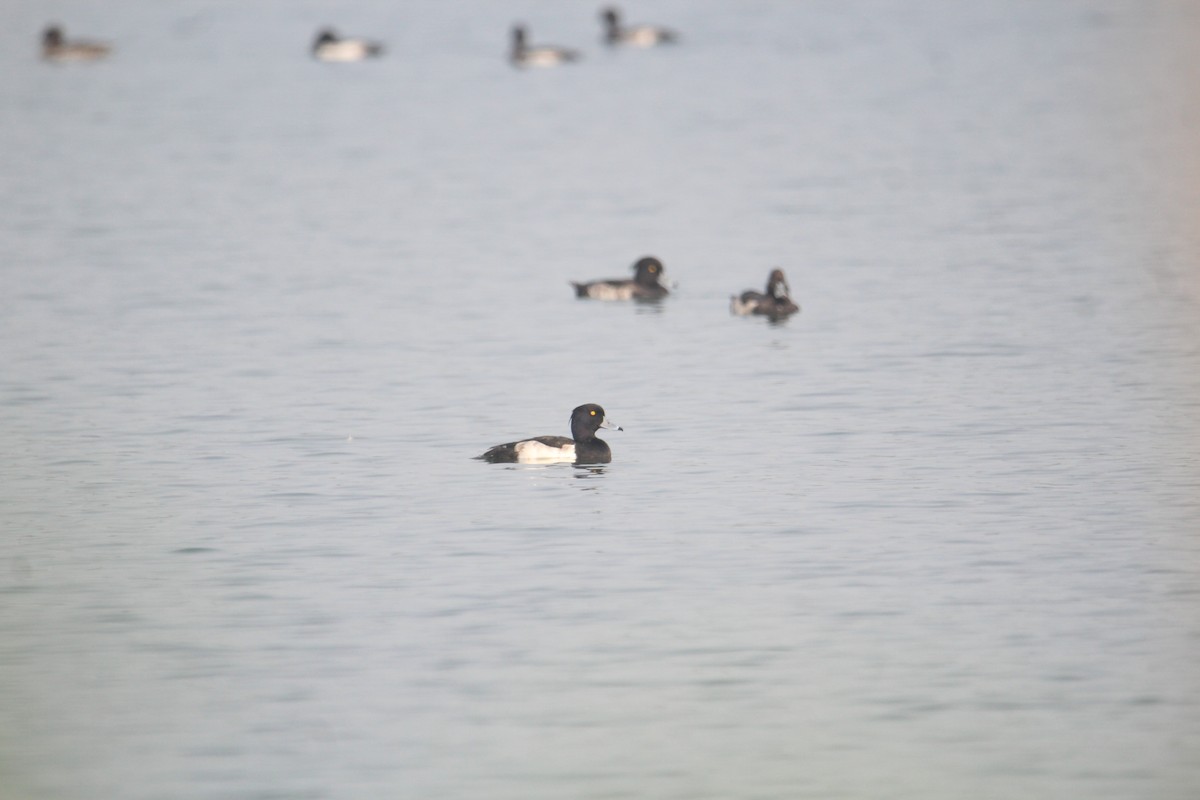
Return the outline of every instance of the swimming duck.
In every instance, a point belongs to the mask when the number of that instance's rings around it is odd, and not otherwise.
[[[753,290],[747,290],[740,295],[731,297],[731,312],[740,315],[754,314],[767,316],[775,320],[782,319],[793,313],[797,312],[801,309],[790,297],[790,291],[783,271],[777,267],[769,275],[765,293],[761,293]]]
[[[582,283],[572,282],[578,297],[605,300],[654,300],[664,298],[669,292],[668,287],[661,282],[664,268],[660,260],[650,255],[638,260],[633,266],[635,277],[631,279],[613,279]]]
[[[318,60],[329,62],[353,62],[380,56],[384,50],[383,44],[377,42],[355,38],[342,38],[331,28],[324,28],[319,31],[312,45],[312,56]]]
[[[665,28],[648,25],[622,26],[620,20],[620,11],[614,7],[608,7],[603,9],[600,16],[605,26],[605,42],[611,46],[621,45],[637,47],[649,47],[676,42],[678,37],[675,32]]]
[[[596,431],[601,428],[624,430],[608,420],[602,407],[595,404],[585,404],[574,409],[569,420],[573,439],[561,436],[541,436],[494,446],[477,458],[492,463],[541,463],[566,461],[581,464],[610,463],[611,451],[607,443],[596,437]]]
[[[512,28],[512,45],[510,59],[514,66],[523,67],[529,66],[540,67],[554,66],[578,60],[581,56],[577,51],[553,46],[542,46],[532,47],[527,44],[525,27],[517,25]]]
[[[111,51],[109,44],[79,40],[69,43],[65,38],[62,28],[56,25],[50,25],[44,30],[42,38],[42,57],[47,60],[56,61],[89,61],[105,58]]]

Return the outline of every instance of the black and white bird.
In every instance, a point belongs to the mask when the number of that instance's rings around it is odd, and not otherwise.
[[[731,297],[731,312],[738,315],[763,315],[775,320],[779,320],[799,311],[800,307],[791,299],[789,286],[782,270],[776,267],[769,275],[765,292],[750,290]]]
[[[633,266],[635,277],[631,279],[607,279],[583,283],[573,282],[577,297],[601,300],[657,300],[669,295],[669,288],[663,283],[664,267],[660,260],[652,256],[645,256],[637,261]]]
[[[610,6],[602,10],[600,16],[605,28],[604,40],[608,45],[615,46],[620,45],[634,47],[650,47],[677,42],[678,37],[673,30],[651,25],[622,26],[619,9]]]
[[[358,38],[342,38],[331,28],[322,28],[317,34],[312,45],[312,54],[315,59],[328,62],[355,62],[382,55],[385,47],[379,42]]]
[[[579,60],[581,54],[572,49],[546,45],[538,46],[530,46],[527,41],[526,29],[520,25],[515,25],[511,33],[511,43],[510,60],[514,66],[523,67],[551,67]]]
[[[63,62],[72,61],[92,61],[104,58],[111,52],[111,46],[106,43],[81,40],[71,41],[66,40],[62,28],[57,25],[50,25],[43,31],[42,40],[42,57],[49,61]]]
[[[612,455],[608,444],[595,436],[600,428],[623,430],[608,420],[603,408],[595,404],[585,404],[574,409],[571,415],[570,423],[572,438],[560,436],[540,436],[494,446],[477,458],[492,463],[538,463],[571,462],[579,464],[591,464],[610,463]]]

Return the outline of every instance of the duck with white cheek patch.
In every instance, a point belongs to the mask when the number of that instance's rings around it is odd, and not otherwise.
[[[738,296],[732,296],[730,306],[732,314],[741,315],[759,315],[766,316],[773,320],[781,320],[792,314],[800,311],[800,307],[791,299],[789,286],[782,270],[776,268],[769,275],[765,293],[749,289]]]

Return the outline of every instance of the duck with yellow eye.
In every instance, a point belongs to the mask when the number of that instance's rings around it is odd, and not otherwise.
[[[601,428],[624,430],[607,420],[604,409],[597,404],[585,404],[574,409],[569,420],[573,439],[561,436],[541,436],[494,446],[477,458],[492,463],[540,463],[573,462],[577,464],[599,464],[611,462],[611,451],[607,443],[596,437],[596,432]]]
[[[573,282],[577,297],[604,300],[657,300],[669,295],[669,289],[663,282],[664,267],[660,260],[650,255],[638,260],[633,266],[635,277],[631,279],[609,279],[583,283]]]

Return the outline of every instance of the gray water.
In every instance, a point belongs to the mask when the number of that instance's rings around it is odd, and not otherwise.
[[[1,798],[1196,798],[1200,788],[1200,7],[1184,0],[627,2],[627,18],[676,26],[684,42],[671,50],[603,52],[596,2],[55,2],[10,2],[0,37],[0,778]],[[572,406],[597,401],[626,430],[605,434],[615,456],[606,467],[490,465],[471,459],[491,445],[530,435],[565,434]],[[660,256],[678,291],[658,306],[575,301],[567,281],[620,276],[643,254]],[[762,285],[771,266],[784,267],[803,312],[782,325],[728,315],[728,295]],[[51,66],[37,60],[36,36],[51,14],[73,34],[113,41],[118,52],[104,64]],[[323,23],[387,41],[388,57],[365,65],[317,65],[305,53],[314,30]],[[586,59],[566,69],[518,72],[504,62],[507,28],[520,18],[536,41],[583,47]]]

